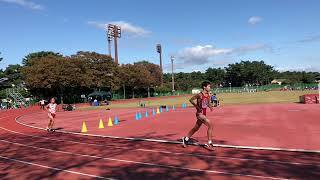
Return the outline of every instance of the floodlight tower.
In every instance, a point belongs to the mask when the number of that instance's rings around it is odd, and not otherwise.
[[[158,54],[159,52],[160,62],[161,76],[162,76],[161,79],[161,88],[163,85],[163,74],[162,59],[162,48],[161,44],[157,44],[156,47]]]
[[[118,59],[118,47],[117,42],[118,38],[121,38],[121,27],[117,25],[112,24],[108,24],[108,37],[110,34],[110,42],[113,37],[114,41],[115,55],[115,60],[116,64],[119,64]],[[109,49],[111,53],[111,46]],[[108,40],[109,42],[109,37]]]

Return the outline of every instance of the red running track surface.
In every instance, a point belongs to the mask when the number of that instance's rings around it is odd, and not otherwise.
[[[214,128],[213,138],[216,144],[243,146],[282,148],[291,149],[320,150],[320,110],[320,106],[316,105],[286,104],[264,104],[262,105],[246,105],[228,106],[215,108],[213,112],[208,112],[208,117],[213,124]],[[140,138],[161,140],[176,141],[185,135],[192,128],[195,123],[195,113],[193,108],[189,108],[183,109],[179,108],[174,111],[164,112],[153,117],[151,109],[116,109],[109,111],[104,110],[64,112],[58,113],[56,121],[56,127],[64,131],[73,132],[81,132],[82,122],[86,122],[89,134],[133,138]],[[17,120],[28,125],[45,128],[48,122],[47,115],[44,111],[26,115]],[[207,127],[203,124],[200,131],[195,134],[194,138],[201,143],[205,143],[207,139],[206,135]],[[110,117],[114,118],[117,114],[120,120],[119,125],[111,127],[107,127],[108,119]],[[135,113],[140,111],[144,115],[147,110],[149,114],[148,118],[143,117],[141,120],[135,120]],[[105,125],[105,129],[99,129],[99,119],[103,120]]]
[[[140,142],[116,139],[82,136],[58,133],[47,133],[41,130],[29,128],[16,123],[14,118],[28,112],[37,111],[36,109],[24,109],[20,110],[1,113],[0,122],[0,179],[95,179],[99,178],[120,179],[241,179],[318,179],[320,176],[320,157],[319,153],[309,153],[242,149],[228,148],[217,148],[216,152],[211,152],[197,146],[190,146],[184,150],[180,145],[150,142]]]

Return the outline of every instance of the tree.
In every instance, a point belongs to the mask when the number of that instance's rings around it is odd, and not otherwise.
[[[71,58],[78,62],[81,74],[82,80],[82,84],[87,87],[100,89],[105,87],[114,88],[119,88],[119,84],[118,67],[117,65],[109,55],[100,54],[93,52],[85,52],[81,51],[76,54],[77,55],[72,55]]]
[[[150,79],[148,87],[153,87],[160,86],[161,84],[161,80],[163,79],[161,69],[159,65],[154,64],[147,61],[140,61],[133,64],[139,66],[139,65],[143,66],[149,71],[150,75]]]
[[[1,58],[0,56],[0,63],[3,59],[2,56]],[[0,54],[1,56],[1,51]]]
[[[161,85],[161,82],[163,78],[163,75],[160,66],[149,62],[147,61],[141,61],[133,64],[135,65],[141,68],[141,69],[145,68],[148,72],[147,72],[144,74],[148,76],[149,80],[144,82],[147,84],[143,84],[146,86],[140,88],[147,88],[147,96],[149,97],[151,96],[150,92],[150,88],[152,88],[152,90],[157,87]]]
[[[80,89],[92,89],[111,88],[119,86],[117,66],[113,61],[111,57],[106,55],[100,54],[93,52],[83,52],[81,51],[76,54],[69,57],[58,56],[55,54],[51,54],[43,56],[35,56],[28,59],[28,65],[24,67],[23,71],[26,77],[26,82],[29,87],[34,90],[41,89],[45,89],[46,91],[50,91],[54,94],[59,94],[62,99],[66,91],[70,92],[70,88],[76,91]]]
[[[12,84],[19,86],[21,86],[23,83],[23,77],[21,73],[22,66],[18,64],[14,65],[10,65],[2,72],[0,72],[0,77],[5,77],[9,79],[2,84],[1,85],[3,88],[7,88],[11,87]]]
[[[129,67],[130,74],[129,85],[132,87],[133,91],[133,98],[134,96],[134,90],[139,88],[143,88],[150,87],[151,83],[151,74],[146,67],[142,64],[134,64],[130,66]]]
[[[275,75],[275,71],[272,66],[265,64],[264,61],[241,61],[240,63],[230,64],[225,68],[226,72],[226,81],[231,82],[233,86],[242,86],[246,84],[258,84],[262,85],[269,84],[274,77]]]
[[[206,79],[210,81],[212,83],[217,85],[218,84],[223,84],[223,83],[225,80],[226,73],[224,69],[219,68],[215,69],[217,68],[208,68],[205,73]]]
[[[0,77],[1,79],[4,75],[3,71],[4,70],[0,69]],[[0,55],[0,64],[3,59]],[[1,51],[0,54],[1,56]]]
[[[160,85],[161,81],[160,82],[161,76],[162,74],[159,66],[152,63],[150,63],[146,61],[142,61],[132,64],[124,64],[120,66],[120,74],[119,74],[121,85],[127,89],[128,90],[132,92],[132,96],[134,99],[135,95],[135,92],[139,89],[141,93],[145,93],[147,92],[149,96],[150,94],[150,88],[154,88]]]
[[[316,78],[320,73],[318,72],[309,72],[301,71],[303,72],[291,71],[287,71],[283,72],[278,72],[276,76],[277,79],[286,79],[288,84],[303,83],[314,83],[316,79]]]
[[[52,56],[63,57],[63,55],[61,55],[61,54],[50,51],[39,51],[41,52],[36,52],[28,54],[28,55],[23,58],[22,63],[25,66],[30,66],[29,62],[31,58],[32,59],[36,59],[34,58],[40,59],[38,58],[49,56],[49,55]]]
[[[22,71],[25,76],[26,85],[30,88],[32,92],[40,93],[40,92],[48,96],[52,96],[59,95],[63,104],[64,91],[69,88],[79,87],[81,80],[82,75],[78,72],[78,68],[76,63],[71,60],[73,59],[52,55],[47,55],[49,56],[37,57],[28,60],[29,65],[24,67]]]

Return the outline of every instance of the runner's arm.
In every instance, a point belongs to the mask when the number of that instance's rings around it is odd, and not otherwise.
[[[202,111],[200,107],[199,107],[195,101],[196,100],[200,99],[199,98],[199,94],[197,94],[193,96],[189,101],[197,110],[199,112],[201,112]]]
[[[49,112],[49,104],[45,106],[46,111]]]

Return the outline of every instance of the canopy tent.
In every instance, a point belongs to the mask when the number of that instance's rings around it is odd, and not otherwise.
[[[88,97],[97,98],[97,100],[106,100],[104,99],[110,100],[111,98],[111,94],[110,92],[102,91],[94,91],[94,92],[88,95]]]

